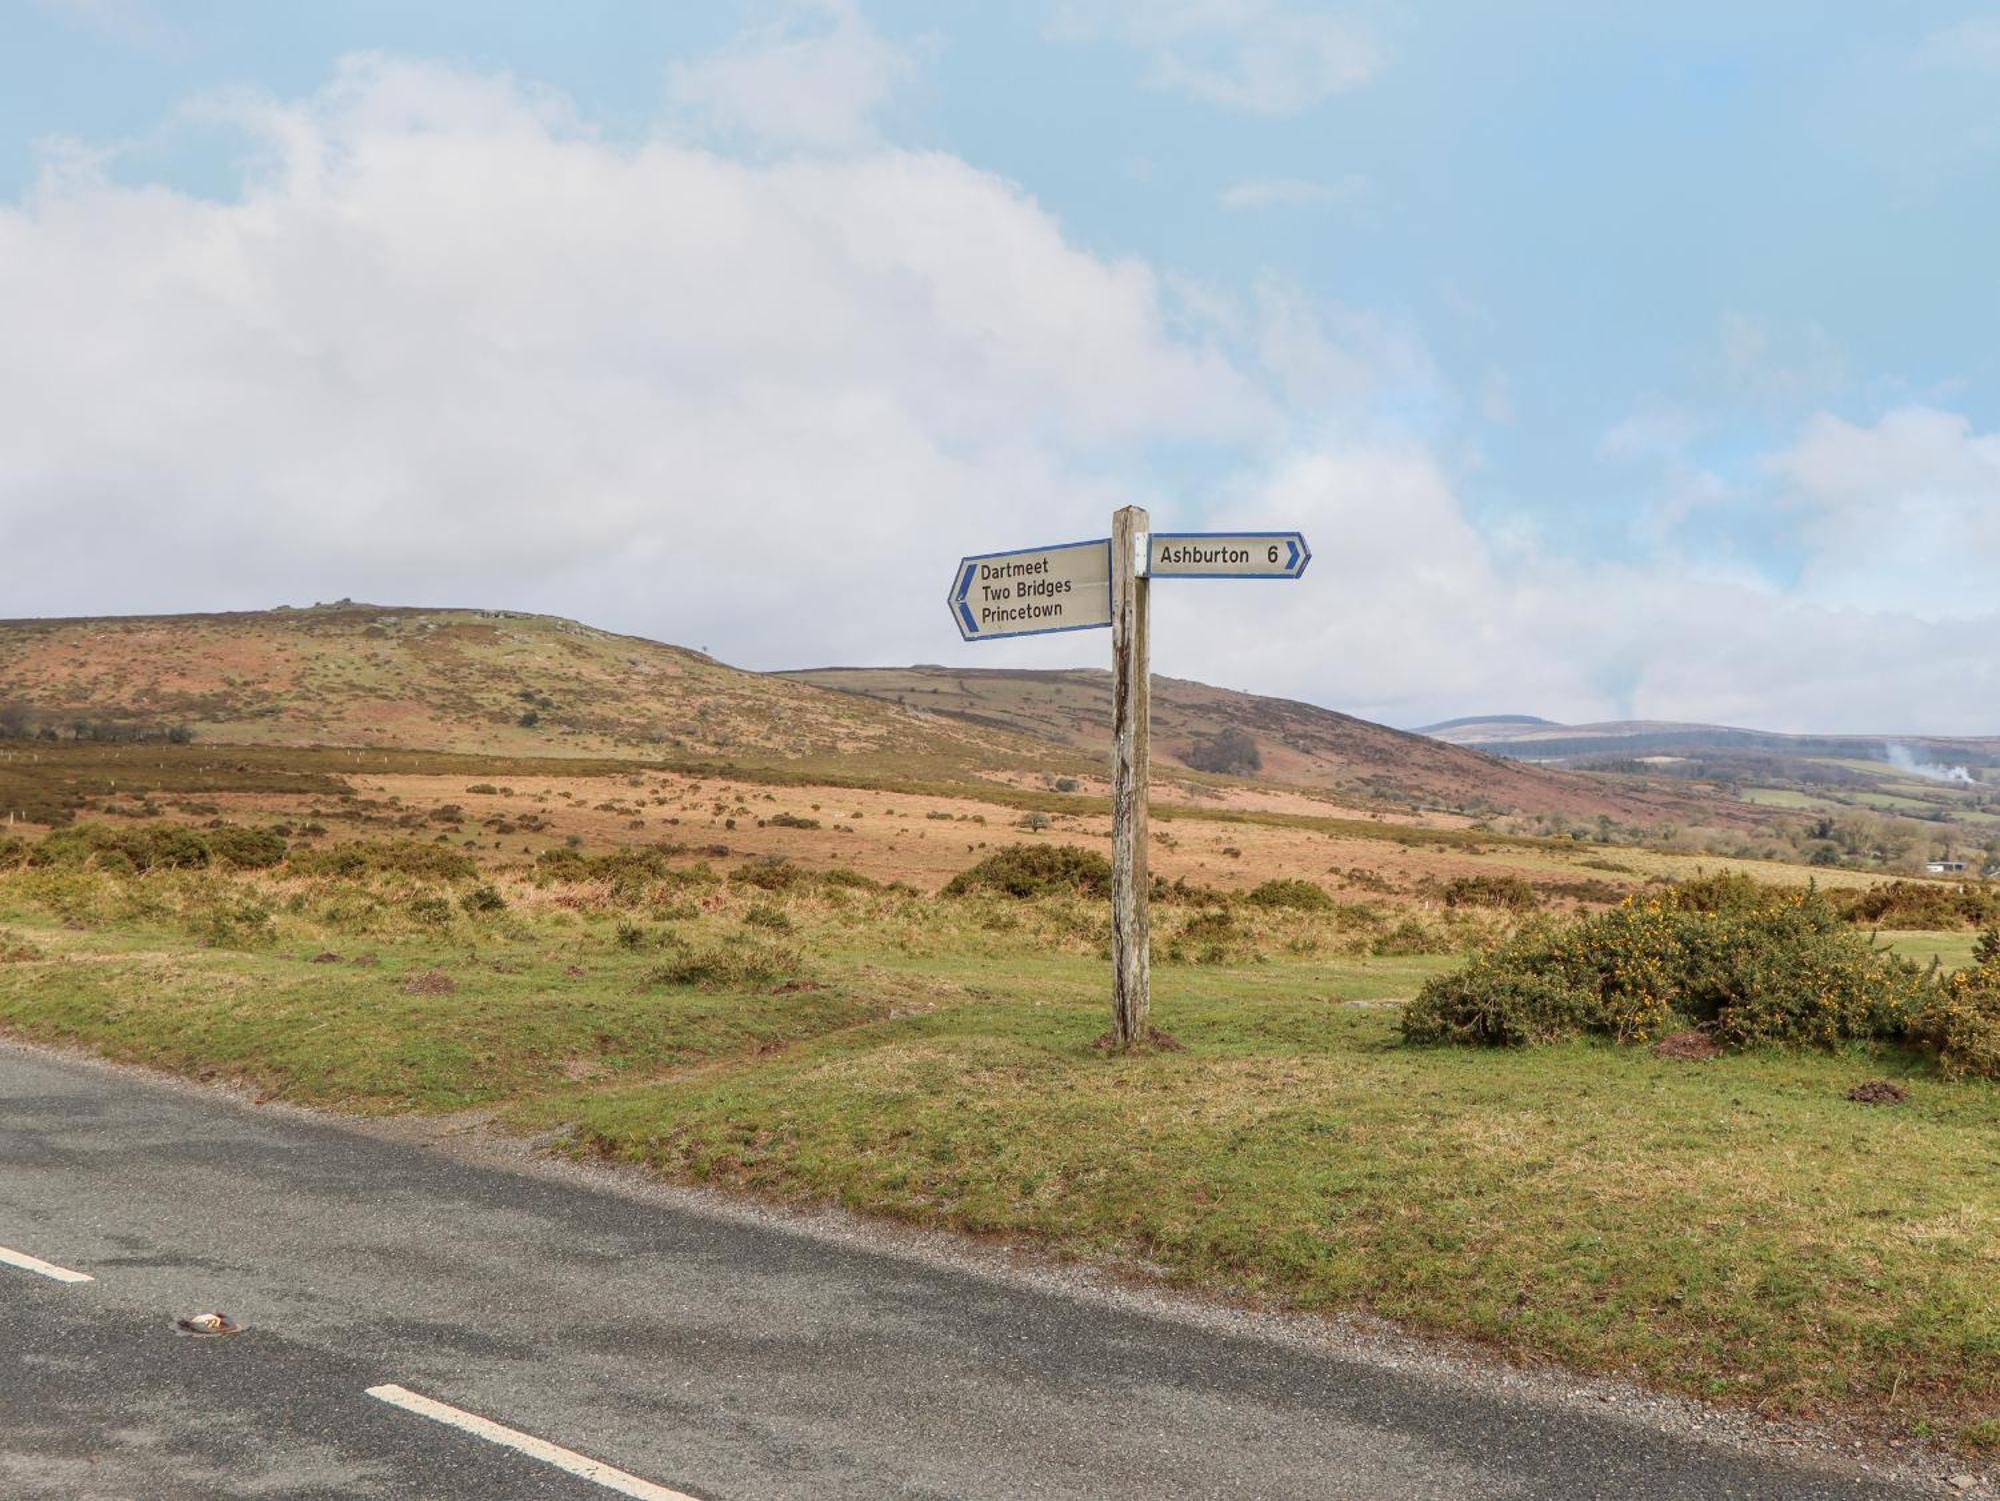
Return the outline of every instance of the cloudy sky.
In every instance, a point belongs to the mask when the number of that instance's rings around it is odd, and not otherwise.
[[[1159,528],[1303,527],[1317,556],[1299,584],[1163,583],[1155,590],[1158,670],[1302,698],[1404,725],[1467,712],[1708,719],[1798,730],[2000,732],[2000,18],[1975,0],[1652,5],[1266,0],[779,0],[709,4],[0,0],[0,615],[246,608],[335,598],[539,609],[702,648],[752,668],[837,663],[1102,664],[1101,632],[964,647],[942,603],[959,554],[1102,535],[1112,507],[1145,503]]]

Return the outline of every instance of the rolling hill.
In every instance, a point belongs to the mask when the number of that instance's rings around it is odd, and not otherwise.
[[[1754,821],[1755,811],[1666,778],[1586,776],[1530,766],[1304,703],[1156,676],[1153,687],[1153,755],[1156,766],[1197,766],[1201,748],[1233,730],[1249,737],[1258,748],[1260,780],[1320,789],[1359,801],[1492,812],[1556,813],[1580,819],[1604,815],[1641,825],[1669,821],[1723,824]],[[1109,745],[1111,676],[1103,670],[1041,671],[920,666],[909,668],[823,668],[786,673],[788,678],[980,725],[1025,732],[1103,756]]]
[[[1024,672],[907,668],[751,673],[683,648],[523,612],[395,607],[346,602],[260,612],[0,621],[0,734],[108,740],[186,735],[202,745],[372,747],[509,757],[646,757],[928,782],[1095,775],[1109,745],[1109,675],[1100,671]],[[1305,704],[1159,677],[1154,692],[1156,772],[1236,771],[1366,808],[1559,815],[1569,819],[1745,825],[1774,815],[1670,777],[1601,776],[1531,765]],[[1202,747],[1254,745],[1258,766],[1217,762]]]
[[[111,739],[185,731],[199,742],[262,746],[367,746],[526,757],[650,754],[747,762],[855,758],[943,769],[1043,768],[1054,748],[1024,736],[924,716],[737,669],[688,649],[606,632],[560,618],[505,611],[395,608],[346,602],[262,612],[0,621],[0,727]]]

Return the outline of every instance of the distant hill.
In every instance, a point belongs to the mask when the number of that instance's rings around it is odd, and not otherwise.
[[[1567,726],[1525,716],[1492,716],[1445,722],[1424,732],[1440,742],[1541,766],[1590,772],[1633,771],[1717,784],[1756,804],[1832,816],[1855,809],[1910,819],[1965,825],[1983,840],[2000,830],[2000,737],[1802,735],[1688,722],[1622,721]]]
[[[1733,822],[1755,815],[1671,780],[1655,787],[1648,779],[1587,777],[1532,767],[1301,702],[1265,697],[1173,678],[1154,678],[1152,751],[1156,765],[1203,766],[1219,738],[1234,731],[1255,743],[1262,780],[1323,789],[1358,799],[1480,811],[1546,812],[1581,818],[1607,815],[1627,822]],[[906,668],[826,668],[786,673],[794,680],[948,716],[970,724],[1021,731],[1104,755],[1109,746],[1111,676],[1102,670],[1040,671],[921,666]]]
[[[1529,716],[1485,716],[1447,721],[1418,732],[1449,743],[1525,760],[1558,762],[1609,755],[1643,756],[1721,751],[1758,751],[1803,758],[1832,758],[1881,762],[1893,768],[1900,761],[1943,766],[2000,767],[2000,738],[1885,735],[1803,735],[1688,722],[1634,720],[1568,725]]]
[[[1443,732],[1471,730],[1482,727],[1505,728],[1550,726],[1556,722],[1531,715],[1484,715],[1457,718],[1418,728],[1413,732],[1441,738],[1450,738]]]
[[[1051,748],[1018,735],[923,716],[727,666],[701,653],[541,615],[499,611],[390,607],[344,602],[307,608],[217,614],[0,621],[0,730],[45,727],[106,737],[164,735],[184,725],[199,743],[366,746],[540,756],[628,754],[647,749],[728,760],[857,757],[940,766],[1021,767],[1047,765]]]

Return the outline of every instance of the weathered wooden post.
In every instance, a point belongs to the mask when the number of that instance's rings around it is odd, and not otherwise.
[[[1112,891],[1113,1041],[1120,1049],[1144,1042],[1149,1022],[1150,994],[1148,826],[1150,699],[1149,631],[1150,581],[1146,573],[1149,515],[1142,507],[1125,507],[1114,513],[1111,545],[1113,632],[1112,813],[1113,824]]]
[[[961,637],[968,642],[1106,627],[1113,629],[1112,860],[1113,1043],[1121,1049],[1144,1043],[1150,1035],[1148,768],[1150,729],[1150,588],[1153,577],[1297,579],[1312,556],[1298,531],[1152,534],[1147,510],[1136,506],[1115,511],[1111,538],[964,556],[954,572],[946,603]]]

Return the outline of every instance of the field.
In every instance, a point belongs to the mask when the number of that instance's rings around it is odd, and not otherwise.
[[[1508,1054],[1408,1047],[1397,1040],[1398,1003],[1508,921],[1424,895],[1401,865],[1394,892],[1350,892],[1309,911],[1192,893],[1157,904],[1156,1018],[1179,1048],[1118,1058],[1092,1046],[1105,1025],[1104,906],[1083,896],[951,897],[873,882],[807,856],[844,835],[769,821],[761,834],[802,841],[793,860],[658,856],[572,865],[430,843],[410,858],[470,862],[428,874],[283,864],[264,871],[27,867],[0,878],[0,1024],[14,1034],[250,1087],[263,1096],[362,1111],[478,1112],[508,1129],[558,1133],[564,1150],[800,1202],[826,1202],[1113,1262],[1136,1276],[1307,1310],[1363,1309],[1525,1361],[1559,1361],[1768,1412],[1840,1419],[1880,1436],[1927,1435],[1972,1451],[2000,1442],[1999,1089],[1941,1079],[1926,1059],[1894,1049],[1743,1055],[1694,1064],[1595,1043]],[[890,814],[896,795],[878,793],[856,825],[888,831],[838,848],[907,858],[929,845],[962,868],[979,846],[960,823]],[[1549,860],[1558,850],[1401,844],[1381,838],[1378,863]],[[1254,873],[1291,861],[1302,828],[1222,823]],[[701,782],[700,815],[752,824],[755,784]],[[1900,1080],[1912,1098],[1896,1109],[1851,1103],[1846,1091],[1871,1076]],[[512,794],[523,807],[580,802],[554,780]],[[673,816],[694,818],[695,791],[668,778]],[[1897,944],[1956,948],[1967,934],[1917,934]],[[616,801],[641,789],[601,777],[593,803]],[[780,806],[809,809],[821,790],[784,789]]]

